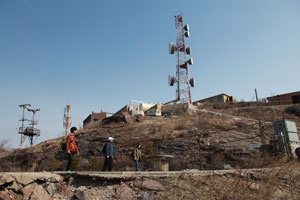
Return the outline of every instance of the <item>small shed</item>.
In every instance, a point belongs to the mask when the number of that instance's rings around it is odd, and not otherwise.
[[[230,96],[226,94],[222,93],[222,94],[217,95],[203,99],[195,102],[196,103],[204,103],[202,104],[209,103],[234,103],[236,102],[236,98],[234,96]]]
[[[296,92],[288,93],[285,94],[277,95],[269,97],[267,97],[268,102],[273,105],[281,105],[292,104],[296,104],[300,103],[300,91]]]

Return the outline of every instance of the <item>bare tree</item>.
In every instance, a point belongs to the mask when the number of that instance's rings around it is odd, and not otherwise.
[[[5,155],[9,152],[8,147],[9,139],[4,139],[0,140],[0,157],[4,156]]]

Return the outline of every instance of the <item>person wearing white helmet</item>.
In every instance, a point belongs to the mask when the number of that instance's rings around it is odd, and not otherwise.
[[[102,171],[106,171],[104,170],[108,169],[108,171],[112,171],[112,162],[114,155],[114,151],[113,144],[112,144],[114,140],[114,138],[112,137],[108,137],[108,141],[103,148],[103,152],[105,157],[104,165],[103,166]]]

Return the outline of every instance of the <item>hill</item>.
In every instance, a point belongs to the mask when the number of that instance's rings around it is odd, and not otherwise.
[[[270,106],[266,104],[258,104],[240,103],[238,104],[210,105],[200,105],[197,110],[180,114],[163,117],[146,117],[142,122],[128,123],[114,123],[103,125],[97,128],[85,130],[79,130],[76,136],[80,154],[77,158],[74,166],[76,170],[99,170],[103,162],[102,149],[107,137],[111,136],[115,138],[115,146],[116,152],[114,162],[114,170],[133,170],[133,162],[130,155],[133,148],[137,143],[142,143],[144,147],[143,152],[149,155],[172,155],[175,157],[170,162],[170,170],[199,169],[223,169],[227,167],[240,168],[248,168],[264,166],[270,164],[270,158],[266,159],[261,157],[260,150],[250,149],[250,144],[260,144],[259,126],[257,120],[262,120],[264,125],[264,133],[268,144],[273,130],[272,121],[283,117],[294,120],[299,127],[300,118],[297,115],[298,106]],[[61,148],[61,144],[65,141],[65,137],[55,139],[46,141],[29,148],[21,149],[16,149],[0,159],[1,163],[0,167],[2,171],[42,171],[65,170],[67,162],[67,157],[65,151]],[[152,170],[153,159],[146,159],[143,163],[142,170]]]

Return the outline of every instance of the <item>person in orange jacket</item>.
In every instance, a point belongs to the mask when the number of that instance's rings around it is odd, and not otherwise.
[[[66,148],[68,156],[68,162],[67,169],[66,169],[69,173],[72,165],[74,155],[77,153],[77,156],[79,153],[78,148],[77,148],[75,135],[77,131],[77,129],[76,127],[72,127],[70,130],[71,134],[69,135],[68,135],[67,139]]]

